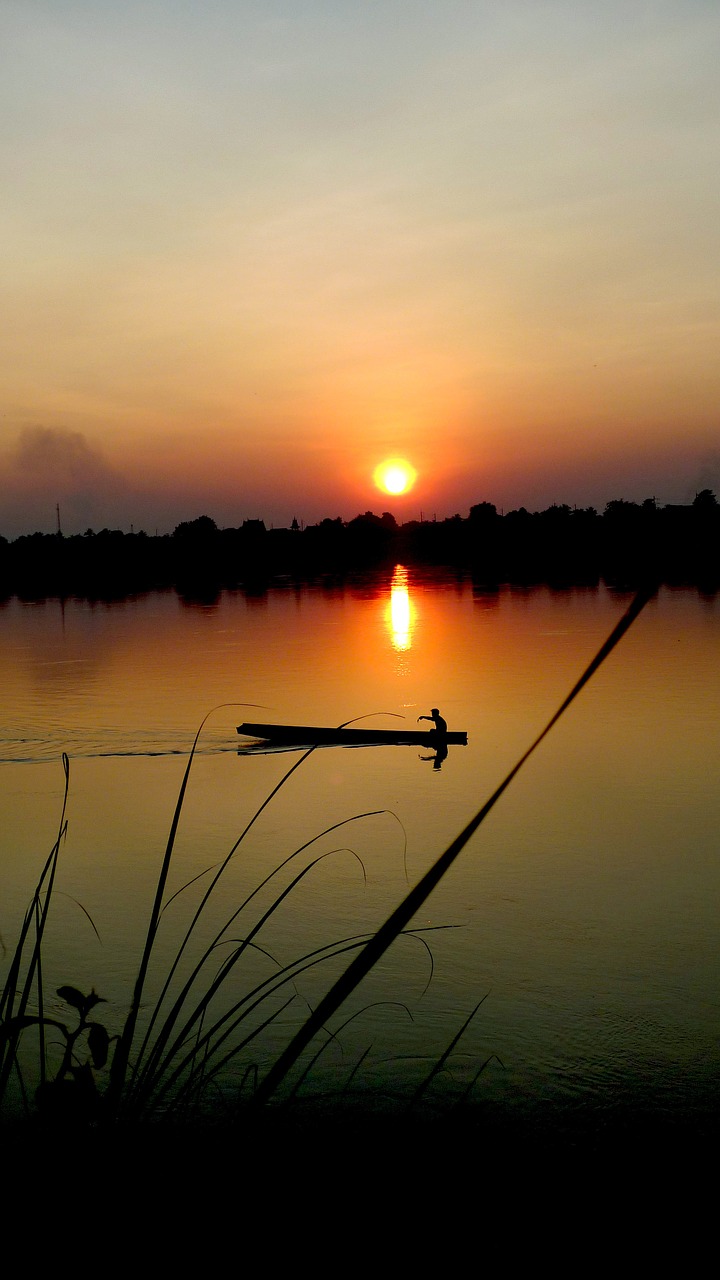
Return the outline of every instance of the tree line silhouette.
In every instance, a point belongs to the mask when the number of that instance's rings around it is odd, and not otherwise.
[[[524,507],[502,514],[486,500],[471,507],[468,516],[398,524],[391,512],[366,512],[349,521],[327,518],[302,528],[295,518],[288,529],[267,528],[263,520],[245,520],[238,528],[220,528],[207,514],[179,524],[170,536],[105,529],[72,535],[34,533],[10,541],[0,536],[0,598],[77,595],[101,599],[175,587],[182,595],[211,598],[221,587],[260,591],[280,576],[303,582],[322,576],[342,576],[365,568],[397,563],[453,566],[469,572],[481,583],[548,583],[560,586],[593,585],[601,580],[630,587],[644,580],[695,585],[713,591],[720,587],[720,505],[711,489],[703,489],[688,506],[659,505],[650,497],[640,504],[619,499],[608,502],[602,514],[594,509],[556,505],[532,514]]]

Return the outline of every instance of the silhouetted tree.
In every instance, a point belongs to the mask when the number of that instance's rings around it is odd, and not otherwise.
[[[472,505],[469,514],[469,518],[472,523],[483,523],[494,522],[497,518],[497,510],[495,505],[486,501]]]
[[[211,536],[217,532],[217,523],[205,514],[193,520],[182,522],[176,526],[173,532],[173,537],[180,538],[191,538],[196,539]]]
[[[621,499],[611,500],[606,504],[604,512],[604,517],[613,520],[623,520],[633,516],[639,512],[640,508],[638,504],[634,502]]]
[[[369,510],[349,521],[346,527],[346,537],[349,554],[355,562],[372,562],[383,558],[389,551],[390,547],[397,535],[398,530],[395,518],[387,511],[380,517]]]

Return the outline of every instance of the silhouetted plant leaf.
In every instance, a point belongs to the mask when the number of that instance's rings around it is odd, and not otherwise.
[[[109,1040],[108,1032],[102,1025],[94,1023],[90,1025],[88,1037],[88,1043],[94,1066],[97,1068],[101,1068],[105,1066],[108,1058]]]
[[[99,1003],[106,1002],[104,998],[99,996],[93,988],[88,996],[84,998],[83,1002],[82,1011],[83,1017],[86,1017],[89,1012]]]
[[[86,999],[79,990],[71,986],[67,985],[57,989],[57,994],[62,1000],[81,1011]]]

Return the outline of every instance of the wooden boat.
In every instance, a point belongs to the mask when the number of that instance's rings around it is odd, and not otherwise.
[[[390,730],[348,727],[340,728],[271,724],[245,722],[237,727],[238,734],[266,741],[279,746],[292,746],[332,745],[349,746],[393,744],[398,745],[416,744],[433,747],[440,744],[467,745],[467,732],[450,732],[440,735],[434,730],[394,729]]]

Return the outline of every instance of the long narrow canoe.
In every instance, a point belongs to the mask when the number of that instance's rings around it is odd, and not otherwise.
[[[435,746],[439,743],[457,745],[467,745],[467,732],[448,732],[440,736],[435,730],[394,729],[390,730],[361,728],[338,728],[252,723],[246,722],[237,727],[238,734],[280,745],[375,745],[389,744],[402,745],[415,744]]]

